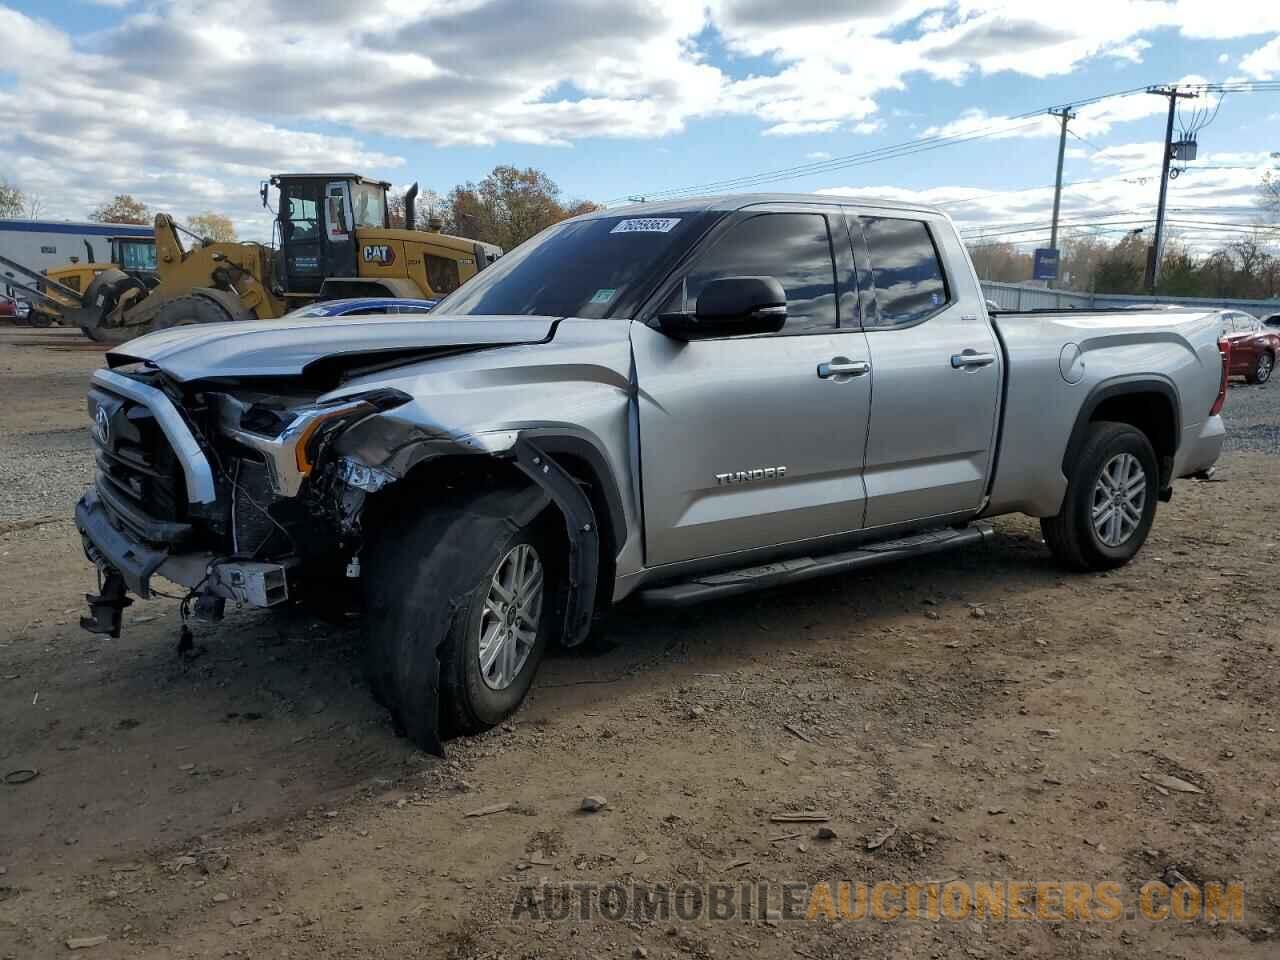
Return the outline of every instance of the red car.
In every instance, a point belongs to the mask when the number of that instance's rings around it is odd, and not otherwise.
[[[1244,312],[1227,310],[1221,313],[1222,336],[1231,343],[1231,358],[1229,376],[1243,376],[1250,384],[1263,384],[1269,381],[1280,353],[1280,329],[1265,326],[1261,320]]]

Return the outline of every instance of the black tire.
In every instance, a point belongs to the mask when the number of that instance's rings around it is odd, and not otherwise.
[[[1264,352],[1259,355],[1254,367],[1246,376],[1247,383],[1258,385],[1266,384],[1270,380],[1274,370],[1275,358],[1270,352]]]
[[[1041,528],[1047,545],[1057,561],[1069,569],[1077,571],[1096,571],[1112,569],[1124,565],[1139,551],[1149,532],[1155,516],[1159,479],[1157,459],[1148,437],[1135,427],[1123,423],[1099,422],[1091,425],[1079,453],[1069,466],[1068,485],[1062,508],[1057,516],[1041,519]],[[1126,453],[1138,461],[1145,478],[1139,521],[1117,543],[1108,543],[1094,526],[1093,515],[1103,470]]]
[[[219,303],[207,297],[193,295],[175,298],[159,308],[150,325],[152,330],[159,330],[186,325],[227,322],[234,319]]]
[[[444,501],[408,523],[391,524],[367,546],[362,580],[365,590],[366,671],[375,697],[390,709],[398,729],[428,752],[442,753],[441,741],[452,736],[477,734],[498,725],[522,704],[555,631],[561,564],[549,525],[536,519],[547,501],[538,490],[509,490]],[[479,657],[481,623],[493,575],[512,552],[523,547],[536,553],[542,566],[541,607],[533,643],[512,681],[495,690],[482,675]]]

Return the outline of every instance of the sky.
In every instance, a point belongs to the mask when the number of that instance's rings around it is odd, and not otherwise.
[[[78,219],[117,192],[181,217],[209,210],[231,215],[242,238],[267,239],[270,217],[258,198],[258,184],[272,173],[347,170],[443,194],[501,164],[538,167],[557,181],[566,197],[614,204],[633,196],[662,197],[768,171],[786,170],[763,189],[915,199],[942,204],[967,236],[1045,245],[1058,145],[1058,122],[1044,110],[1129,90],[1076,108],[1066,152],[1062,223],[1113,237],[1153,222],[1167,100],[1142,91],[1153,84],[1280,80],[1280,2],[1265,0],[1077,0],[1055,3],[913,0],[478,0],[53,0],[0,2],[0,27],[10,55],[0,62],[0,177],[41,198],[44,217]],[[1212,118],[1197,134],[1198,156],[1169,187],[1172,234],[1205,249],[1255,221],[1257,185],[1266,169],[1280,169],[1280,83],[1260,92],[1207,93],[1182,103],[1179,127]],[[930,147],[871,162],[848,159],[924,138]]]

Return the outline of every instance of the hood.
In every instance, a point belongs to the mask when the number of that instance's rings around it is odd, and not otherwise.
[[[110,367],[143,361],[181,382],[222,378],[298,376],[322,370],[326,379],[346,368],[422,358],[465,349],[545,342],[551,338],[557,318],[538,316],[446,317],[364,315],[347,317],[305,318],[233,322],[178,327],[152,333],[127,342],[106,355]]]

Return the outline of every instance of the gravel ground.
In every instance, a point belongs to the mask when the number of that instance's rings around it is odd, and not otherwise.
[[[1274,455],[1280,454],[1280,388],[1274,383],[1255,387],[1241,381],[1233,381],[1230,386],[1226,405],[1223,413],[1228,432],[1225,451],[1246,451]]]
[[[38,330],[0,326],[0,408],[3,412],[0,430],[0,530],[14,523],[70,516],[75,502],[92,477],[92,454],[83,401],[91,371],[102,365],[102,348],[83,339],[78,330]],[[78,408],[80,424],[70,415]]]
[[[518,715],[487,735],[450,741],[448,761],[422,755],[399,737],[361,679],[356,625],[314,622],[300,609],[231,612],[222,624],[197,628],[195,659],[177,658],[178,606],[166,598],[131,605],[119,640],[85,635],[75,625],[93,581],[68,510],[89,469],[83,437],[85,379],[101,353],[47,333],[19,338],[0,329],[1,580],[11,587],[0,607],[0,774],[35,773],[0,783],[0,959],[191,960],[268,957],[283,960],[633,960],[985,958],[1250,960],[1280,957],[1280,629],[1263,588],[1280,571],[1280,536],[1240,504],[1268,501],[1280,484],[1280,457],[1229,451],[1214,483],[1180,481],[1135,562],[1108,574],[1071,576],[1051,564],[1034,520],[1002,516],[987,546],[675,612],[625,606],[616,611],[612,652],[549,657]],[[532,917],[512,907],[550,884],[709,890],[768,884],[771,910],[784,884],[959,882],[1118,883],[1127,913],[1112,923],[938,919],[781,921],[755,912],[737,919]],[[1161,880],[1245,884],[1242,916],[1159,920],[1136,913],[1140,887]],[[1239,432],[1280,419],[1280,389],[1234,389],[1227,416]],[[820,817],[827,830],[773,822],[802,813]],[[606,797],[604,810],[581,812],[583,797]]]

